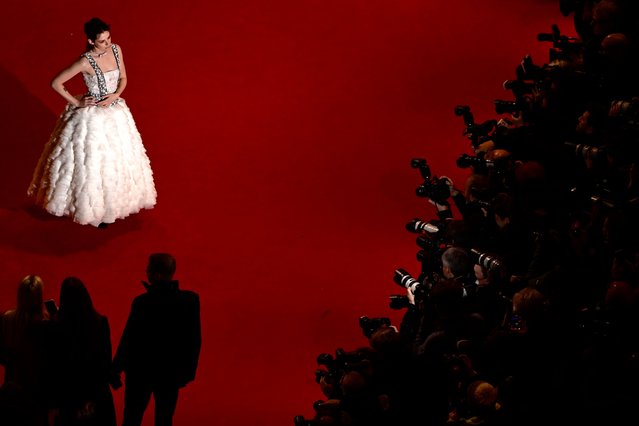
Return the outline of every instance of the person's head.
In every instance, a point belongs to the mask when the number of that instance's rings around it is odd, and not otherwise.
[[[537,289],[530,287],[525,287],[514,294],[512,301],[512,309],[513,313],[519,316],[529,324],[542,320],[545,318],[547,310],[547,298]]]
[[[92,18],[84,24],[84,32],[87,38],[87,50],[95,49],[104,50],[111,46],[110,26],[99,18]]]
[[[595,36],[604,37],[612,33],[622,31],[624,22],[623,9],[616,0],[601,0],[593,6],[591,27],[592,25],[592,31]]]
[[[481,174],[473,173],[467,179],[465,183],[464,194],[465,198],[469,201],[473,201],[477,199],[481,199],[485,201],[486,195],[490,193],[490,182],[489,178],[485,175]]]
[[[44,284],[41,278],[36,275],[28,275],[22,279],[18,287],[17,296],[17,307],[16,311],[20,315],[33,320],[43,319],[49,317],[43,303],[43,292]]]
[[[167,253],[154,253],[149,256],[147,268],[146,270],[147,276],[150,282],[171,280],[172,279],[176,269],[176,261],[174,257]]]
[[[469,409],[471,410],[473,414],[481,415],[489,415],[494,412],[498,407],[498,389],[490,383],[484,380],[475,380],[468,385],[467,390],[467,401]]]
[[[79,279],[75,277],[66,277],[61,284],[60,298],[59,317],[61,321],[68,319],[79,319],[86,320],[94,316],[95,312],[91,298],[87,289],[83,282]]]
[[[392,326],[383,326],[373,332],[369,340],[370,345],[376,352],[386,354],[398,352],[402,347],[402,338],[397,329]]]
[[[471,272],[472,264],[468,253],[464,248],[452,246],[445,250],[441,257],[442,263],[442,270],[444,277],[449,279],[466,276]]]

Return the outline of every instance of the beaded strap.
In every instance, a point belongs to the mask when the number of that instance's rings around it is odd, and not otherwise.
[[[87,58],[95,73],[97,79],[99,92],[98,96],[101,100],[108,92],[105,79],[101,69],[99,67],[89,52],[87,52],[83,55]]]
[[[105,78],[102,71],[97,64],[95,60],[89,52],[87,52],[83,55],[87,58],[95,73],[97,79],[99,91],[98,98],[101,99],[108,94],[108,91]],[[119,51],[116,44],[112,44],[112,48],[118,69],[120,69],[120,62]]]
[[[118,69],[120,69],[120,63],[119,50],[117,45],[116,44],[112,44],[112,50],[115,58]]]

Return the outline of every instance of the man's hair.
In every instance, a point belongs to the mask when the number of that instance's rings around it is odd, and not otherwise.
[[[158,274],[166,278],[172,278],[175,272],[176,268],[176,262],[175,258],[171,255],[167,253],[154,253],[149,256],[148,263],[147,271],[149,272]]]
[[[464,249],[460,247],[448,247],[442,255],[442,262],[443,266],[447,266],[455,277],[464,276],[470,273],[472,269],[472,264],[468,252]]]

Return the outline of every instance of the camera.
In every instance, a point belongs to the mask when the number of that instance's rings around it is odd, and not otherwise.
[[[326,367],[326,371],[321,369],[316,371],[316,380],[320,379],[323,377],[329,378],[340,377],[346,371],[351,371],[362,367],[364,361],[366,361],[366,355],[358,351],[347,352],[342,348],[337,348],[334,356],[328,353],[322,353],[317,356],[316,361],[318,365]]]
[[[466,105],[458,105],[454,108],[454,112],[456,116],[460,116],[463,117],[464,122],[467,126],[470,125],[474,125],[474,119],[473,115],[470,110],[470,107]]]
[[[404,295],[395,294],[389,296],[389,305],[390,309],[396,310],[400,310],[406,308],[408,308],[410,304],[409,301],[408,296]]]
[[[560,30],[557,24],[553,24],[551,27],[551,33],[539,33],[537,36],[537,40],[541,42],[551,42],[554,48],[559,49],[566,50],[570,50],[574,52],[581,50],[582,44],[578,38],[562,35]]]
[[[532,82],[523,80],[505,80],[502,85],[505,90],[509,90],[513,92],[514,95],[518,97],[524,94],[529,94],[533,92],[536,88],[536,84]]]
[[[395,270],[394,275],[394,281],[399,285],[407,289],[411,290],[414,294],[420,291],[422,284],[405,270],[400,268]]]
[[[439,241],[434,240],[426,235],[416,237],[416,244],[421,248],[430,252],[437,252],[441,251],[442,245]]]
[[[474,248],[469,251],[476,256],[476,263],[481,266],[489,270],[496,270],[502,268],[502,262],[495,257],[485,253],[481,252]]]
[[[576,156],[581,157],[585,159],[600,160],[606,158],[607,154],[607,151],[605,147],[598,147],[590,145],[570,142],[564,142],[564,145],[572,150]]]
[[[359,324],[365,337],[370,338],[373,334],[377,330],[384,326],[389,327],[391,323],[390,319],[386,317],[380,317],[370,318],[366,316],[361,316],[359,319]]]
[[[497,120],[488,120],[479,124],[475,123],[473,115],[470,111],[470,107],[466,105],[457,105],[454,110],[455,115],[463,117],[465,128],[463,134],[469,138],[473,147],[475,148],[485,141],[490,139],[489,133],[497,126]]]
[[[437,203],[444,204],[450,196],[450,189],[446,181],[431,175],[430,167],[428,165],[425,159],[417,158],[411,159],[411,167],[419,169],[421,175],[424,180],[422,184],[416,189],[416,196],[421,197],[428,198]]]
[[[493,102],[495,109],[496,114],[517,114],[524,111],[524,110],[528,109],[527,105],[519,101],[494,100]]]
[[[314,426],[318,423],[314,420],[311,420],[307,419],[302,415],[298,415],[293,418],[294,426]]]
[[[406,228],[409,232],[416,233],[425,233],[436,234],[440,231],[439,227],[429,222],[425,222],[418,218],[415,218],[410,222],[406,224]]]
[[[495,162],[484,159],[484,155],[473,156],[466,154],[462,154],[456,161],[457,167],[462,168],[469,168],[471,167],[475,169],[484,170],[494,168]]]

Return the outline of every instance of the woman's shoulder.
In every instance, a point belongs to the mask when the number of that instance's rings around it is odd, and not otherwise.
[[[86,72],[90,69],[92,69],[88,56],[88,52],[83,52],[71,66],[72,67],[76,67],[81,69],[81,71]]]

